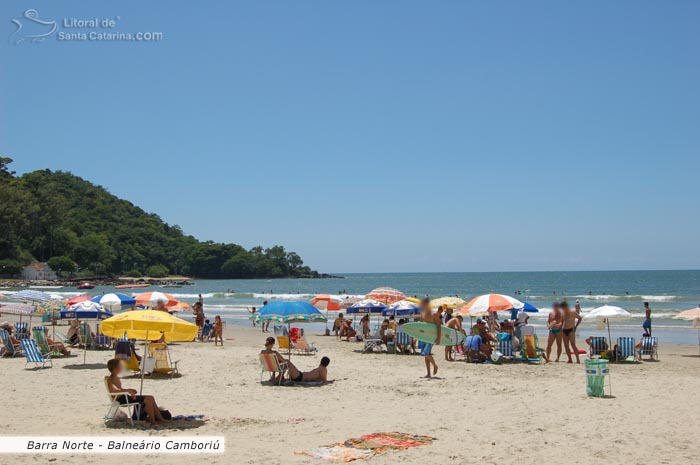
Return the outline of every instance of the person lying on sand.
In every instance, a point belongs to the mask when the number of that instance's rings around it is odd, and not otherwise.
[[[327,368],[330,363],[330,358],[323,356],[318,367],[307,372],[302,372],[294,365],[290,362],[288,362],[288,369],[291,380],[295,382],[333,382],[327,378]]]
[[[127,392],[128,394],[124,394],[112,397],[121,404],[135,401],[141,404],[141,412],[145,412],[150,425],[155,427],[159,423],[165,421],[159,409],[153,396],[147,396],[137,395],[137,391],[133,389],[123,389],[119,375],[123,370],[121,360],[115,358],[108,361],[107,367],[110,373],[107,382],[109,391],[113,393],[120,392]]]

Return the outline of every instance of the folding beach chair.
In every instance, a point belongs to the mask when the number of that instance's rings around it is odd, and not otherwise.
[[[504,358],[514,359],[513,342],[511,333],[497,333],[497,350],[502,354]]]
[[[34,340],[26,338],[20,341],[27,360],[26,364],[33,363],[35,364],[35,368],[45,368],[47,363],[52,367],[52,362],[50,354],[42,355],[39,350]]]
[[[91,349],[95,347],[95,341],[94,341],[89,327],[87,323],[82,323],[79,330],[78,334],[79,338],[79,345],[81,345],[86,349],[90,348]]]
[[[380,335],[379,330],[376,330],[374,333],[369,335],[364,341],[364,347],[362,352],[365,353],[370,351],[374,351],[374,349],[381,349],[381,347],[384,342]]]
[[[271,353],[260,353],[261,372],[261,376],[260,383],[263,384],[263,377],[265,373],[269,373],[273,376],[278,373],[279,375],[277,383],[279,385],[281,385],[284,377],[284,374],[288,368],[287,363],[280,363],[275,355]]]
[[[523,362],[532,363],[541,363],[543,350],[538,347],[538,338],[534,333],[529,335],[524,335],[521,349],[521,356]]]
[[[635,362],[636,358],[635,339],[632,337],[619,337],[617,344],[617,362]]]
[[[158,373],[169,374],[171,379],[176,374],[178,374],[178,370],[177,365],[179,361],[172,361],[166,343],[151,343],[148,347],[150,356],[155,362],[152,373]]]
[[[315,355],[318,349],[312,342],[311,344],[307,342],[304,336],[300,336],[293,344],[293,347],[298,354],[305,355]]]
[[[641,338],[639,346],[639,359],[641,360],[643,355],[648,355],[651,360],[658,360],[658,341],[656,337],[650,337],[646,336]]]
[[[292,347],[290,337],[281,335],[277,337],[278,346],[281,352],[283,350],[286,351],[291,352]]]
[[[411,352],[415,354],[415,349],[413,345],[413,339],[399,327],[396,332],[395,341],[397,349],[396,353],[405,353],[406,349],[410,349]]]
[[[62,354],[58,350],[56,345],[49,345],[46,335],[46,330],[44,326],[37,326],[32,329],[34,339],[42,355],[61,356]]]
[[[104,380],[105,386],[107,391],[110,403],[109,408],[104,417],[105,422],[114,419],[121,407],[125,408],[127,411],[130,424],[133,426],[133,420],[134,416],[139,419],[140,415],[141,404],[132,399],[127,391],[115,392],[110,392],[108,381],[109,377],[105,375]],[[118,399],[122,395],[126,403],[120,403]]]
[[[590,358],[599,357],[604,358],[608,358],[608,345],[606,337],[596,336],[591,337],[589,354]]]
[[[19,340],[31,338],[30,337],[28,324],[25,322],[21,322],[23,323],[17,322],[19,323],[15,323],[15,338]]]
[[[12,339],[8,331],[4,328],[0,328],[0,339],[4,348],[4,356],[22,356],[22,349],[20,344],[13,344]]]

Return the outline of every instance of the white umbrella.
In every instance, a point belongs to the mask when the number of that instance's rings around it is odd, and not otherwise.
[[[604,305],[593,310],[583,316],[584,320],[605,320],[608,328],[609,342],[609,347],[612,347],[612,343],[610,331],[610,320],[624,320],[632,317],[631,313],[621,308],[616,306]]]
[[[696,308],[687,310],[681,312],[677,315],[672,318],[676,319],[680,319],[689,321],[693,321],[693,328],[698,328],[698,333],[699,355],[700,353],[700,305]]]

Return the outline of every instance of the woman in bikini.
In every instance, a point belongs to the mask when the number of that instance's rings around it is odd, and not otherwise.
[[[221,346],[223,346],[223,323],[220,316],[218,315],[215,317],[215,321],[213,327],[215,346],[220,342]]]
[[[549,314],[547,325],[549,332],[546,353],[546,359],[550,361],[551,348],[556,341],[557,347],[557,353],[556,362],[559,362],[562,351],[562,341],[563,337],[562,333],[563,319],[562,313],[560,309],[559,304],[555,302],[552,306],[552,309]]]
[[[560,306],[563,314],[563,327],[562,325],[563,338],[568,359],[568,363],[572,363],[571,351],[573,350],[576,356],[577,363],[580,363],[580,359],[578,349],[576,343],[576,330],[582,319],[581,315],[571,310],[566,302],[562,302]]]

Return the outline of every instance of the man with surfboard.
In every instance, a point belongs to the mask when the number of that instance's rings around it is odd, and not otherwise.
[[[427,295],[421,302],[422,311],[421,314],[421,322],[435,324],[437,328],[437,336],[434,343],[439,345],[441,337],[442,315],[442,306],[440,306],[435,314],[432,311],[430,304],[430,299]],[[438,368],[437,364],[434,359],[432,352],[433,343],[424,342],[422,347],[421,354],[424,358],[427,372],[426,378],[430,378],[437,374]],[[431,374],[431,366],[433,366],[432,375]]]

